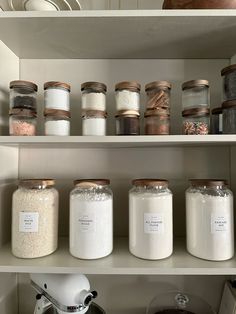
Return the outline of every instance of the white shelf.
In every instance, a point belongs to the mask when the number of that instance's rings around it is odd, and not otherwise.
[[[166,58],[230,58],[235,54],[236,48],[235,34],[236,28],[236,10],[127,10],[123,11],[105,11],[41,12],[0,12],[0,38],[18,57],[28,59],[103,59],[112,58],[116,59],[131,58]]]
[[[186,252],[184,240],[177,240],[174,246],[175,250],[173,255],[167,259],[159,261],[148,261],[137,258],[131,255],[128,250],[128,241],[125,237],[116,239],[113,253],[109,256],[102,259],[89,261],[76,259],[69,254],[68,247],[68,238],[61,239],[59,249],[52,255],[42,258],[28,260],[15,258],[11,253],[10,245],[7,245],[0,249],[0,272],[8,272],[31,273],[37,272],[50,273],[76,273],[93,274],[146,275],[236,275],[236,259],[223,262],[211,262],[198,259],[190,255]]]

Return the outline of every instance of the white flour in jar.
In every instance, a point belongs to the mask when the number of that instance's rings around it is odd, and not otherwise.
[[[116,103],[116,107],[117,111],[126,110],[132,110],[139,111],[140,107],[140,95],[139,93],[127,90],[119,90],[115,92]]]
[[[83,92],[82,95],[82,109],[85,110],[93,110],[106,111],[106,96],[104,93],[100,92],[93,92],[89,93]]]
[[[82,123],[82,135],[91,136],[105,136],[106,134],[106,118],[95,118],[97,117],[92,118],[88,117],[89,118],[83,118]]]
[[[45,103],[45,109],[54,109],[61,110],[70,111],[70,93],[68,90],[60,88],[49,88],[44,91]]]
[[[197,257],[209,260],[218,261],[230,259],[234,254],[234,229],[233,206],[233,195],[219,196],[204,195],[198,192],[192,193],[186,192],[186,208],[187,230],[187,248],[190,253]]]
[[[69,136],[70,134],[70,121],[66,120],[46,120],[45,123],[45,135],[50,136]]]

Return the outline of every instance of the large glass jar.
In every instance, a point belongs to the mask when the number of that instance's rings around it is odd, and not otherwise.
[[[147,102],[146,109],[148,110],[152,110],[160,108],[170,108],[170,99],[171,85],[169,82],[165,81],[156,81],[154,82],[149,83],[145,86],[145,90],[147,95]]]
[[[104,257],[110,254],[113,249],[113,195],[109,185],[110,181],[106,179],[82,179],[74,182],[75,187],[70,194],[70,253],[77,258],[86,259],[96,259]]]
[[[169,110],[160,108],[159,109],[149,110],[146,111],[145,116],[145,134],[148,135],[169,135],[170,133],[170,117]]]
[[[37,123],[37,117],[35,112],[31,110],[27,109],[11,109],[9,115],[10,113],[9,122],[9,134],[13,136],[34,136],[36,135]]]
[[[66,83],[54,81],[49,81],[44,84],[44,95],[45,109],[54,109],[59,110],[70,111],[70,85]]]
[[[137,179],[132,181],[133,187],[129,193],[129,249],[132,254],[140,258],[151,260],[155,260],[167,258],[172,254],[173,248],[173,234],[172,201],[172,193],[168,187],[168,181],[155,179]]]
[[[37,110],[37,105],[36,100],[37,92],[38,88],[37,85],[32,82],[19,80],[15,80],[17,81],[11,81],[10,84],[10,109],[18,109],[16,108],[25,109],[29,109],[36,112]]]
[[[226,101],[222,104],[223,112],[223,134],[236,134],[236,100],[232,100],[230,101]]]
[[[128,110],[124,110],[126,111],[119,111],[116,116],[116,135],[140,135],[140,115],[138,111]]]
[[[185,110],[182,112],[183,120],[183,134],[188,135],[205,135],[209,134],[210,130],[210,113],[209,109],[207,109],[201,108],[203,109],[197,108],[199,109],[193,109]]]
[[[212,110],[211,119],[211,133],[214,134],[222,134],[223,132],[223,108],[221,107],[217,107],[219,108],[215,108]]]
[[[82,110],[91,110],[106,111],[106,95],[107,87],[105,84],[98,82],[86,82],[81,85],[82,97]]]
[[[125,81],[123,82],[117,83],[115,87],[116,111],[130,110],[139,111],[140,109],[140,94],[141,86],[138,82],[134,81]]]
[[[12,252],[16,257],[23,258],[35,258],[45,256],[51,254],[57,249],[58,237],[58,193],[54,186],[55,182],[51,179],[29,179],[27,180],[20,180],[18,189],[13,193],[12,208]]]
[[[223,97],[224,101],[236,100],[236,64],[235,64],[224,68],[221,72],[222,78],[223,76]]]
[[[69,136],[70,134],[70,112],[62,110],[48,109],[44,111],[45,117],[45,125],[44,123],[45,131],[45,135],[50,136]]]
[[[194,180],[190,180],[191,184],[190,188],[186,192],[186,212],[187,234],[187,249],[189,253],[199,258],[215,261],[220,261],[227,260],[233,257],[234,253],[234,228],[233,195],[227,185],[227,181],[206,179],[202,180],[196,179]]]
[[[106,122],[107,114],[105,111],[95,110],[87,110],[82,112],[82,135],[89,136],[105,136],[106,134]]]
[[[188,81],[184,83],[183,82],[182,88],[183,92],[182,93],[182,109],[184,110],[196,108],[204,108],[209,109],[210,107],[210,101],[209,82],[206,80],[191,80],[193,81]]]

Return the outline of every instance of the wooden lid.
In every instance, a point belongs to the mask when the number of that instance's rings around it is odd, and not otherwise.
[[[227,186],[228,184],[227,180],[210,179],[192,179],[188,180],[190,181],[192,186],[205,186],[210,187],[223,186]]]
[[[20,180],[18,185],[21,187],[31,188],[35,188],[39,186],[43,186],[45,188],[49,186],[54,186],[55,184],[55,180],[53,179],[23,179],[25,180]]]
[[[98,82],[94,82],[90,81],[92,82],[85,82],[82,84],[81,85],[81,91],[88,89],[91,89],[95,91],[96,92],[101,92],[105,93],[107,90],[107,86],[103,83]]]
[[[69,111],[62,110],[52,109],[45,109],[44,111],[44,115],[45,117],[49,116],[56,117],[65,117],[70,118],[71,116]]]
[[[144,113],[144,117],[157,116],[165,116],[169,117],[170,116],[170,112],[169,108],[165,109],[161,108],[155,108],[157,109],[152,109],[146,110],[145,115]]]
[[[106,111],[94,110],[82,110],[82,118],[87,117],[93,118],[91,117],[98,118],[107,118],[107,113]]]
[[[119,111],[118,111],[116,115],[115,116],[115,117],[124,116],[134,116],[139,117],[140,115],[139,111],[131,110],[121,110]]]
[[[36,91],[37,93],[38,87],[35,83],[34,83],[30,81],[20,80],[15,80],[10,82],[10,89],[13,88],[20,88],[29,89],[33,91]]]
[[[166,88],[171,89],[171,83],[167,81],[156,81],[149,83],[145,85],[145,91],[151,90],[157,88]]]
[[[190,89],[196,87],[200,86],[204,86],[209,88],[209,82],[208,80],[204,80],[200,79],[198,80],[193,80],[185,82],[182,85],[182,90]]]
[[[141,88],[141,84],[136,81],[122,81],[124,82],[120,82],[115,85],[115,91],[122,90],[127,90],[135,92],[140,92]]]
[[[223,110],[223,108],[222,107],[218,107],[213,109],[212,110],[212,115],[222,114]]]
[[[169,183],[168,180],[158,179],[136,179],[132,181],[132,185],[137,186],[153,186],[151,187],[159,186],[168,187]]]
[[[106,186],[110,184],[110,180],[108,179],[79,179],[74,181],[74,186],[80,186],[89,187],[102,186]]]
[[[231,101],[226,101],[222,103],[222,108],[225,109],[236,107],[236,100],[229,100]]]
[[[234,64],[229,66],[228,66],[222,69],[221,74],[221,76],[224,76],[235,71],[236,71],[236,64]]]
[[[11,116],[13,115],[25,117],[37,117],[37,115],[35,111],[29,109],[13,108],[15,109],[10,109],[9,111],[9,115]]]
[[[210,114],[210,110],[206,108],[195,108],[191,109],[188,109],[183,111],[182,114],[183,117],[192,116],[206,116]]]
[[[50,82],[46,82],[44,85],[44,90],[48,89],[49,88],[62,88],[67,90],[70,91],[71,89],[70,85],[66,83],[57,81],[48,81]]]

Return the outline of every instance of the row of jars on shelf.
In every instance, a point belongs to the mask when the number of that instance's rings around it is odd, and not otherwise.
[[[186,192],[187,248],[189,253],[199,258],[216,261],[222,261],[232,258],[234,254],[234,230],[233,195],[225,180],[196,179],[191,181],[191,185]],[[47,179],[20,180],[18,189],[13,193],[12,210],[12,253],[18,258],[33,258],[45,256],[52,253],[57,249],[58,233],[58,193],[54,186],[54,180]],[[149,260],[157,260],[169,257],[173,251],[173,196],[167,180],[149,179],[137,179],[132,181],[133,187],[129,193],[129,250],[134,256]],[[113,251],[113,195],[110,185],[110,181],[106,179],[82,179],[74,181],[74,188],[70,194],[69,248],[72,256],[82,259],[95,259],[105,257]]]

